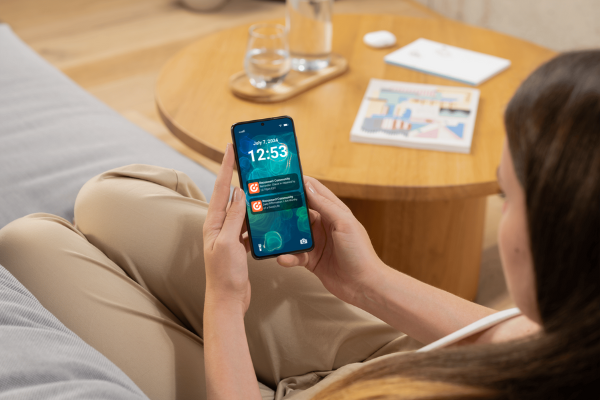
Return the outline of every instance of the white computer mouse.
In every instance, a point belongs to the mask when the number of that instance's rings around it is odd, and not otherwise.
[[[365,44],[372,47],[377,48],[383,48],[387,47],[392,46],[396,43],[396,38],[394,34],[388,31],[383,30],[379,31],[372,32],[365,34],[363,39]]]

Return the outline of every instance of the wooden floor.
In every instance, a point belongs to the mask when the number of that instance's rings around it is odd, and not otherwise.
[[[232,0],[222,9],[213,13],[198,13],[188,10],[173,0],[0,0],[0,19],[7,23],[27,44],[89,92],[130,120],[187,156],[213,171],[217,171],[219,165],[194,152],[170,134],[159,118],[154,101],[154,86],[161,68],[172,55],[201,36],[241,24],[284,16],[284,3],[278,1]],[[499,269],[495,233],[500,213],[500,200],[494,195],[488,202],[479,302],[501,309],[511,305]],[[423,18],[442,18],[425,7],[409,0],[337,0],[334,7],[336,13],[391,13]],[[240,69],[242,69],[242,55],[240,55]]]
[[[284,16],[284,3],[273,1],[231,0],[224,8],[214,13],[199,13],[188,10],[173,0],[1,0],[0,5],[0,19],[8,23],[24,41],[51,63],[60,69],[84,88],[124,116],[191,158],[215,171],[218,165],[190,150],[170,135],[160,120],[154,102],[154,86],[162,65],[175,53],[201,36],[244,23]],[[394,0],[347,0],[336,3],[336,12],[391,12],[427,18],[437,16],[426,8],[410,1]]]

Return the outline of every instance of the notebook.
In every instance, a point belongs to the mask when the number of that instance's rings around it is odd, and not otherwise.
[[[463,83],[476,86],[508,68],[512,64],[509,60],[428,40],[421,38],[385,56],[384,61],[391,64],[450,79]]]
[[[468,88],[418,84],[387,80],[371,79],[351,130],[350,140],[355,142],[397,146],[421,149],[465,153],[470,152],[480,93],[478,89]]]

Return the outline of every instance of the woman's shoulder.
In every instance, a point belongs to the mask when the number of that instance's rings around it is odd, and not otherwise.
[[[505,320],[474,336],[470,343],[498,343],[523,338],[538,333],[541,329],[540,325],[528,318],[524,315],[520,314],[512,318]]]
[[[518,308],[513,308],[492,314],[465,327],[429,345],[422,348],[418,351],[423,352],[450,346],[453,345],[457,346],[469,344],[496,343],[512,340],[524,337],[538,332],[540,328],[538,324],[532,321],[522,314]]]

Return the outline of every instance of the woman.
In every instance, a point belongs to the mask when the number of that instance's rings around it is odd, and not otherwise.
[[[524,317],[499,324],[470,341],[488,344],[434,352],[396,355],[370,364],[324,390],[315,399],[448,398],[574,398],[600,394],[600,51],[563,55],[542,66],[520,87],[504,115],[509,144],[504,149],[498,175],[506,200],[499,232],[499,246],[509,289]],[[430,341],[447,332],[447,321],[435,319],[434,303],[440,300],[434,291],[406,282],[403,276],[383,266],[371,247],[366,233],[342,202],[315,180],[306,178],[309,203],[316,212],[312,217],[319,247],[309,254],[280,256],[278,261],[283,266],[303,265],[317,275],[328,290],[339,298],[368,311],[416,338]],[[211,202],[204,230],[207,283],[205,321],[212,329],[205,331],[207,386],[211,398],[243,398],[253,378],[252,365],[246,347],[242,319],[250,300],[250,289],[245,272],[243,244],[232,240],[241,229],[244,212],[243,191],[236,190],[231,208],[225,213],[226,199],[217,194]],[[445,312],[478,314],[461,303],[451,304],[439,302],[436,306]],[[229,343],[239,343],[238,353],[246,356],[241,364],[227,354]],[[419,300],[418,315],[406,315],[407,306],[400,303]],[[231,154],[226,154],[221,175],[230,180]],[[221,377],[236,373],[240,385],[224,386]],[[534,337],[527,335],[536,328],[539,323],[544,330]],[[224,309],[232,309],[227,318],[217,316]],[[215,257],[224,251],[231,255],[226,259]],[[226,188],[218,189],[223,194],[228,194]]]
[[[600,50],[561,55],[540,68],[525,81],[509,105],[505,116],[507,139],[499,169],[499,181],[506,198],[499,234],[499,245],[509,289],[522,315],[507,314],[503,321],[492,311],[414,280],[383,265],[374,252],[366,233],[344,204],[315,179],[305,178],[316,247],[310,254],[280,256],[276,262],[285,267],[303,265],[307,268],[282,268],[271,262],[257,262],[247,258],[243,222],[246,206],[243,192],[236,188],[228,206],[234,155],[228,146],[208,210],[198,189],[182,173],[148,166],[129,166],[103,174],[86,184],[78,196],[75,212],[76,226],[56,217],[41,213],[15,221],[0,231],[0,260],[59,320],[123,369],[150,398],[258,399],[263,398],[325,399],[580,398],[598,392],[600,375],[600,206]],[[480,321],[498,320],[485,331],[457,334],[452,346],[442,349],[446,336]],[[436,350],[425,352],[406,352],[421,347],[414,339]]]

